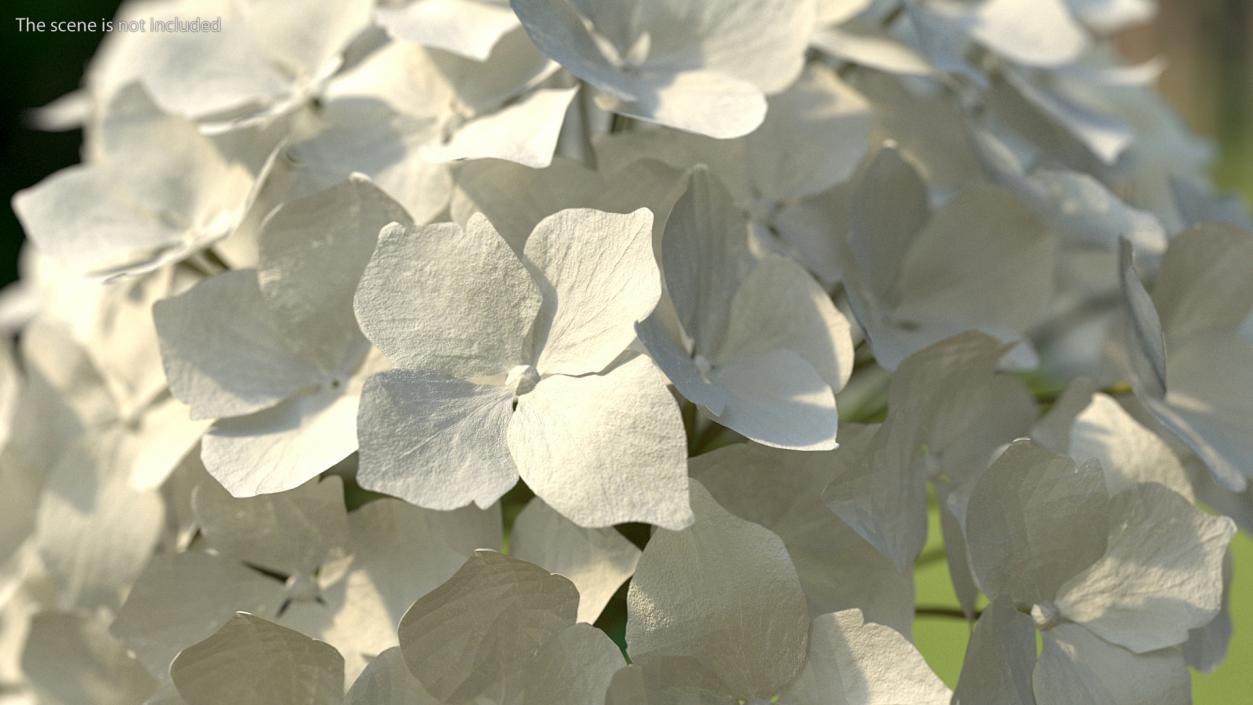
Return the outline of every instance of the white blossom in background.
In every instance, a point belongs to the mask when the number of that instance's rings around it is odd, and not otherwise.
[[[0,298],[0,705],[980,705],[1174,705],[1190,701],[1189,669],[1217,669],[1240,622],[1229,603],[1242,578],[1231,549],[1236,528],[1253,529],[1253,226],[1245,209],[1207,184],[1209,148],[1187,132],[1151,89],[1161,64],[1125,65],[1108,38],[1154,14],[1153,0],[718,0],[355,0],[311,6],[264,0],[155,0],[124,3],[117,19],[222,18],[222,32],[108,34],[78,91],[35,112],[41,126],[84,129],[83,161],[15,194],[12,205],[29,238],[17,281]],[[914,644],[916,614],[951,617],[972,628],[963,664],[946,686]],[[957,604],[916,604],[914,568],[944,560]],[[937,525],[943,550],[923,550]]]

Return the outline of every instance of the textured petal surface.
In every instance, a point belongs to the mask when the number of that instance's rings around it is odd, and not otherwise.
[[[244,705],[337,705],[342,702],[344,687],[343,659],[333,647],[247,613],[238,613],[209,638],[183,650],[170,666],[170,676],[187,705],[215,705],[228,702]]]
[[[1188,631],[1208,624],[1220,610],[1223,591],[1222,563],[1236,528],[1230,518],[1210,516],[1191,506],[1185,499],[1160,485],[1146,484],[1123,492],[1111,501],[1111,530],[1106,553],[1096,563],[1061,587],[1056,604],[1066,617],[1083,625],[1102,638],[1141,653],[1179,644],[1187,639]]]
[[[972,567],[983,591],[990,596],[1008,595],[1017,605],[1031,605],[1051,600],[1065,582],[1096,561],[1105,553],[1107,524],[1110,504],[1100,467],[1093,463],[1077,467],[1068,458],[1050,453],[1026,440],[1013,443],[980,479],[971,496],[966,515],[966,527]]]
[[[483,508],[493,503],[516,483],[517,475],[506,441],[513,398],[507,387],[476,385],[433,372],[413,370],[390,370],[369,378],[363,391],[358,420],[361,453],[359,480],[365,488],[398,496],[416,504],[433,509],[453,509],[473,502]]]
[[[805,668],[778,702],[805,705],[836,703],[851,705],[895,705],[902,703],[921,705],[943,705],[950,702],[951,692],[931,670],[922,656],[904,636],[889,627],[865,622],[859,610],[849,610],[815,617],[810,634],[810,649]]]
[[[534,498],[515,520],[510,538],[510,555],[566,577],[574,583],[580,594],[578,621],[590,624],[594,622],[617,590],[633,574],[640,555],[640,550],[613,528],[585,529],[569,521],[553,510],[539,498]]]
[[[1064,624],[1043,633],[1043,647],[1034,671],[1033,680],[1037,705],[1086,705],[1097,702],[1112,705],[1175,705],[1190,701],[1189,675],[1178,648],[1140,654],[1136,654],[1102,640],[1078,625]]]
[[[317,368],[289,347],[272,312],[263,299],[255,270],[236,270],[203,281],[187,292],[157,303],[154,312],[164,365],[172,392],[177,398],[191,406],[193,418],[214,418],[244,415],[272,407],[305,387],[315,384],[321,376]]]
[[[485,218],[475,218],[463,229],[453,224],[434,224],[415,229],[392,226],[384,229],[356,296],[356,314],[367,337],[399,367],[426,368],[465,378],[506,373],[515,365],[530,361],[524,353],[524,343],[540,308],[540,293],[526,270]]]
[[[405,662],[427,691],[444,702],[465,703],[484,693],[490,697],[519,686],[526,677],[524,667],[549,640],[575,622],[579,595],[571,582],[534,565],[493,552],[479,551],[445,584],[416,601],[400,622],[399,635]]]
[[[568,209],[541,220],[525,243],[525,259],[536,275],[544,300],[534,329],[535,365],[543,375],[600,373],[635,339],[634,323],[648,317],[661,297],[660,277],[651,246],[653,214],[644,208],[625,215],[584,209]]]
[[[682,531],[659,531],[647,545],[628,593],[627,642],[633,659],[647,655],[693,657],[725,683],[730,694],[741,699],[769,698],[779,693],[797,674],[805,661],[809,620],[803,590],[783,541],[764,527],[739,519],[720,507],[704,488],[693,482],[692,497],[696,523]],[[734,583],[736,590],[725,589]]]
[[[602,527],[635,520],[677,530],[692,522],[687,492],[686,438],[678,408],[661,372],[646,357],[637,357],[603,374],[577,378],[558,376],[542,379],[533,391],[519,398],[517,409],[508,425],[508,448],[522,478],[552,508],[582,527]]]

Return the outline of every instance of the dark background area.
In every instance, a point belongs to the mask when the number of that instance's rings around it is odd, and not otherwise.
[[[56,170],[79,162],[80,131],[50,133],[29,129],[25,123],[26,110],[43,105],[77,88],[87,64],[101,38],[102,33],[18,33],[17,17],[47,20],[87,20],[113,16],[121,2],[117,0],[58,0],[43,2],[7,2],[3,29],[0,34],[0,61],[3,65],[3,99],[0,103],[0,192],[3,196],[3,206],[0,210],[0,284],[16,278],[17,255],[24,235],[9,204],[13,193],[34,184]]]

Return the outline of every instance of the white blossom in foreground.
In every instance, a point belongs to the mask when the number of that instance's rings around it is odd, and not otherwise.
[[[382,225],[407,218],[404,210],[365,179],[353,178],[327,191],[285,204],[267,219],[260,234],[258,268],[228,271],[206,280],[184,293],[160,303],[153,309],[172,395],[190,405],[193,418],[218,419],[203,439],[202,457],[211,474],[237,497],[294,488],[353,453],[358,443],[353,425],[361,386],[371,370],[381,366],[352,318],[352,297]],[[315,222],[323,234],[309,257],[308,231]]]
[[[979,587],[994,601],[975,628],[958,700],[974,702],[997,698],[1019,703],[1034,690],[1036,703],[1081,703],[1094,696],[1111,703],[1174,702],[1187,697],[1189,682],[1182,648],[1191,630],[1206,625],[1220,610],[1223,556],[1235,530],[1230,519],[1207,516],[1165,486],[1142,482],[1110,495],[1100,464],[1091,461],[1080,466],[1024,441],[1013,444],[987,471],[972,493],[965,518],[971,564]],[[1044,647],[1037,660],[1033,627],[1041,631]]]
[[[573,208],[543,219],[529,236],[520,260],[483,216],[472,218],[465,229],[455,225],[385,228],[357,295],[356,311],[365,333],[400,369],[378,374],[366,384],[360,419],[362,454],[360,477],[363,486],[401,496],[422,506],[449,510],[472,502],[485,507],[509,490],[520,476],[546,502],[582,526],[604,526],[625,521],[643,521],[677,528],[689,522],[683,431],[678,411],[659,372],[646,357],[621,358],[634,336],[633,323],[649,315],[661,295],[658,271],[651,253],[651,215],[646,209],[623,215]]]

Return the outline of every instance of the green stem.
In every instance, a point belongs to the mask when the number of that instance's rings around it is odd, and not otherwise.
[[[943,606],[923,605],[919,605],[915,607],[915,617],[925,616],[928,617],[939,617],[959,619],[963,621],[968,621],[967,615],[959,608]],[[975,620],[981,615],[981,611],[976,610],[972,616]]]

